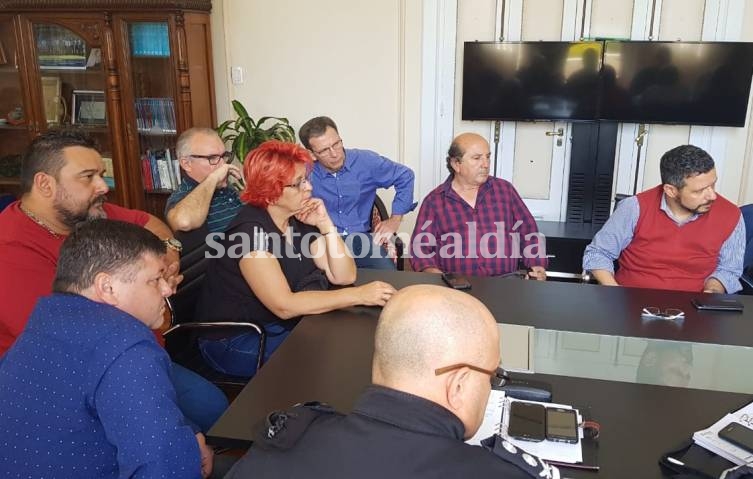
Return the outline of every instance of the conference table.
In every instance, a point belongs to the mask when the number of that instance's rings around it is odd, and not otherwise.
[[[691,437],[694,432],[753,400],[753,298],[739,297],[745,308],[743,313],[698,312],[690,307],[690,300],[695,294],[581,284],[527,281],[514,278],[470,278],[473,288],[468,292],[482,300],[501,324],[531,327],[531,378],[552,384],[553,401],[576,406],[603,427],[598,442],[598,471],[563,469],[564,477],[582,478],[664,478],[657,462],[660,456]],[[285,409],[296,403],[316,400],[326,402],[345,414],[351,410],[357,397],[370,382],[373,337],[380,308],[357,307],[304,317],[294,331],[243,390],[206,436],[210,444],[231,447],[249,447],[255,428],[270,411]],[[443,284],[436,274],[360,270],[358,284],[380,278],[400,288],[413,284]],[[683,309],[687,315],[683,321],[641,320],[640,311],[646,306]]]

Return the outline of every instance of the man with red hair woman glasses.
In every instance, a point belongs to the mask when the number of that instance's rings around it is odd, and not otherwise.
[[[348,285],[356,280],[356,265],[334,225],[321,199],[311,197],[312,188],[308,178],[312,161],[308,152],[298,145],[271,140],[264,143],[247,156],[244,167],[245,188],[240,197],[245,204],[224,234],[218,233],[208,239],[210,262],[197,308],[198,318],[217,321],[241,321],[252,319],[262,324],[267,333],[265,359],[277,348],[303,315],[321,313],[357,305],[383,306],[396,291],[391,285],[378,281],[355,287],[328,290],[329,285]],[[202,342],[201,347],[204,358],[216,369],[227,374],[250,376],[255,373],[258,336],[250,333],[228,339]]]

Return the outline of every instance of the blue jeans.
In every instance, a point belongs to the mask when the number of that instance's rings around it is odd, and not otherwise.
[[[396,270],[396,266],[393,260],[389,256],[385,247],[381,245],[376,245],[373,240],[373,235],[369,233],[358,233],[344,236],[343,239],[351,250],[355,258],[355,263],[358,268],[363,268],[389,270]]]
[[[201,376],[175,363],[172,363],[172,380],[177,396],[178,406],[186,418],[193,423],[203,432],[207,432],[228,407],[228,402],[224,393],[213,384]]]
[[[243,377],[250,377],[254,375],[257,369],[258,352],[260,336],[255,333],[247,333],[232,337],[213,340],[199,339],[199,346],[204,360],[214,369],[224,374]],[[280,345],[291,331],[284,328],[278,323],[271,323],[264,326],[267,335],[263,360],[267,361],[271,355]]]

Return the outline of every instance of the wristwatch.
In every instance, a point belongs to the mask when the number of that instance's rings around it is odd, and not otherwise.
[[[183,249],[183,246],[181,242],[175,238],[171,237],[163,240],[163,242],[166,246],[167,247],[179,253],[181,253]]]

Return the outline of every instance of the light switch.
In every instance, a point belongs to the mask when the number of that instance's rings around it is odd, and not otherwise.
[[[244,82],[244,74],[243,67],[237,66],[233,66],[235,67],[231,67],[231,80],[233,84],[243,84]]]

